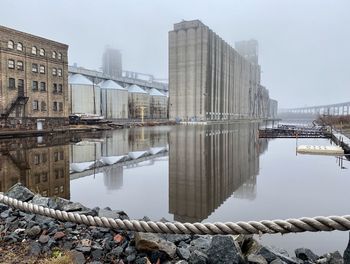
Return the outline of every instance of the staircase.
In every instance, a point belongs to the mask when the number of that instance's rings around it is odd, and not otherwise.
[[[28,101],[29,97],[22,96],[18,96],[11,104],[9,108],[4,112],[6,113],[2,113],[0,117],[2,119],[7,119],[14,109],[18,106],[24,106]]]

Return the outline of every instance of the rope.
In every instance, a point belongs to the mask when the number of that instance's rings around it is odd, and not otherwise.
[[[320,216],[311,218],[305,217],[298,219],[253,221],[245,222],[228,222],[224,223],[220,222],[212,223],[192,223],[140,221],[136,220],[125,220],[94,216],[88,216],[77,213],[63,211],[41,206],[11,198],[0,193],[0,203],[19,209],[23,211],[37,214],[49,217],[63,221],[67,221],[80,224],[84,224],[90,226],[95,226],[111,228],[121,230],[156,233],[177,234],[198,234],[203,235],[208,234],[212,235],[219,234],[229,234],[233,235],[244,234],[273,234],[280,233],[284,234],[289,233],[329,231],[337,230],[342,231],[346,231],[350,230],[350,215],[340,216],[330,216],[326,217]]]

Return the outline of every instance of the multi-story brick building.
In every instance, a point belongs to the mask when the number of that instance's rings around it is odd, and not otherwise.
[[[54,126],[61,125],[67,121],[69,113],[68,70],[68,60],[67,55],[68,49],[68,45],[57,42],[1,26],[0,27],[0,116],[2,125],[20,126],[30,128],[39,127],[48,128]]]

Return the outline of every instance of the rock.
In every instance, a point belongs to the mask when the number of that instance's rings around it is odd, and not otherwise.
[[[34,238],[38,236],[41,232],[41,228],[37,225],[34,226],[26,230],[25,232],[29,237]]]
[[[91,254],[93,260],[101,260],[103,255],[103,250],[101,249],[96,249],[92,251]]]
[[[120,243],[124,240],[124,237],[122,235],[118,234],[116,235],[115,235],[113,239],[115,242],[119,244]]]
[[[28,252],[30,256],[38,256],[41,252],[41,247],[39,243],[34,241],[30,243],[29,246],[29,252]]]
[[[96,228],[95,228],[91,230],[91,234],[94,239],[100,239],[104,237],[104,233],[103,233]]]
[[[203,252],[205,254],[206,254],[210,246],[211,242],[211,236],[201,236],[196,239],[195,239],[190,242],[190,248],[189,248],[192,253],[195,249],[196,250]]]
[[[174,264],[188,264],[188,262],[184,260],[179,260],[181,261],[178,261]]]
[[[34,193],[20,183],[16,183],[15,185],[11,187],[9,191],[3,194],[5,195],[18,200],[23,201],[28,201],[34,197]]]
[[[0,212],[2,212],[8,210],[9,208],[7,205],[0,203]]]
[[[76,250],[71,250],[69,253],[73,260],[73,263],[76,264],[83,264],[85,263],[85,259],[84,254]]]
[[[34,203],[33,204],[45,207],[48,207],[49,203],[49,198],[45,197],[43,197],[40,195],[35,195],[30,202],[30,203]]]
[[[122,255],[123,249],[123,248],[119,246],[117,247],[113,249],[112,248],[111,254],[112,252],[112,255],[119,257],[120,255],[121,253]],[[127,255],[133,254],[131,253]]]
[[[189,259],[189,263],[194,264],[206,264],[208,259],[208,256],[200,251],[196,250],[194,250],[191,254]]]
[[[53,237],[56,241],[57,240],[62,239],[65,235],[65,233],[61,231],[58,232],[57,231]]]
[[[66,199],[58,197],[52,197],[54,198],[50,198],[48,206],[51,208],[56,209],[62,210],[64,206],[69,204],[72,203],[72,202]]]
[[[19,228],[15,230],[14,233],[17,234],[18,234],[22,233],[26,230],[22,228]]]
[[[4,218],[4,219],[9,217],[11,212],[9,209],[4,211],[0,214],[1,219],[2,218]]]
[[[330,255],[329,262],[327,263],[332,264],[341,264],[346,263],[348,262],[344,262],[343,258],[340,253],[339,251],[335,251],[335,252],[328,254]]]
[[[16,216],[10,216],[5,219],[5,223],[9,224],[15,221],[17,218]]]
[[[39,238],[39,242],[42,244],[44,244],[48,242],[49,240],[49,236],[47,235],[41,235]]]
[[[132,254],[128,256],[127,255],[127,260],[130,264],[131,263],[136,259],[136,254]]]
[[[287,263],[278,258],[277,258],[271,262],[269,263],[272,264],[283,264]],[[308,264],[304,262],[303,264]]]
[[[232,236],[226,235],[227,236],[221,235],[215,235],[217,236],[213,236],[210,247],[207,252],[208,252],[208,257],[209,263],[217,264],[221,263],[223,264],[244,263],[244,259],[240,248],[237,242],[234,240]]]
[[[74,249],[80,252],[87,253],[89,253],[91,251],[91,247],[87,246],[78,246]]]
[[[165,239],[175,244],[177,244],[181,242],[182,241],[184,241],[189,242],[191,239],[191,235],[185,235],[173,234],[169,234],[165,236]]]
[[[288,264],[298,264],[298,261],[295,260],[287,256],[283,255],[278,252],[274,251],[272,248],[263,246],[259,249],[261,250],[258,250],[257,255],[262,255],[267,261],[269,263],[278,258]]]
[[[81,204],[77,202],[75,203],[71,203],[63,205],[61,210],[69,212],[73,212],[78,211],[86,210],[88,209]]]
[[[64,225],[65,228],[75,228],[76,226],[76,224],[71,222],[65,222]]]
[[[147,257],[144,257],[136,259],[135,264],[151,264],[151,263]]]
[[[298,248],[295,250],[295,254],[297,258],[302,260],[305,261],[309,260],[310,261],[314,262],[320,257],[315,254],[309,249],[305,248]]]
[[[136,248],[141,251],[143,250],[147,251],[151,251],[158,250],[165,252],[170,258],[174,258],[176,251],[176,247],[174,243],[165,240],[161,238],[155,234],[139,232],[135,234],[135,238]]]
[[[191,252],[186,248],[181,247],[177,247],[176,252],[180,259],[188,260],[190,256]]]
[[[123,211],[116,210],[100,209],[98,213],[98,216],[101,217],[111,218],[116,219],[120,219],[125,220],[123,219],[128,219],[128,218],[127,214]]]
[[[264,257],[260,255],[259,255],[252,254],[248,255],[247,259],[249,264],[268,264],[268,263]]]
[[[136,248],[132,246],[128,246],[125,250],[125,254],[128,255],[129,255],[136,251]]]
[[[350,263],[350,231],[349,233],[349,238],[347,247],[344,252],[343,257],[344,263]]]

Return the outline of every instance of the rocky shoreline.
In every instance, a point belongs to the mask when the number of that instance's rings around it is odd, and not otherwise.
[[[191,263],[200,264],[209,263],[284,264],[299,264],[326,263],[333,264],[350,263],[350,244],[346,249],[343,256],[338,251],[319,256],[315,254],[310,250],[305,248],[299,248],[295,250],[295,256],[289,256],[285,250],[263,246],[252,236],[225,236],[221,235],[211,236],[189,235],[169,235],[122,231],[105,228],[80,225],[69,222],[63,222],[39,215],[25,213],[0,203],[0,263],[75,263],[79,264],[86,263],[116,263],[120,264],[127,263],[145,264],[152,263],[175,263],[182,264]],[[52,198],[43,197],[35,194],[20,184],[16,184],[4,195],[38,205],[46,206],[51,208],[95,216],[128,219],[127,214],[122,211],[111,210],[110,208],[88,208],[80,204],[56,197]],[[146,216],[143,220],[149,220]]]

